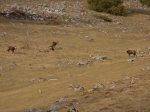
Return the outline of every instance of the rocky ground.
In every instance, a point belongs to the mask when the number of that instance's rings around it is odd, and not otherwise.
[[[0,15],[10,19],[23,20],[42,21],[48,21],[49,24],[74,24],[78,25],[85,24],[100,24],[98,23],[104,20],[101,18],[97,18],[94,16],[94,12],[91,11],[87,9],[87,4],[85,0],[81,1],[82,0],[73,0],[75,1],[70,0],[54,1],[55,0],[48,1],[50,0],[46,0],[42,2],[38,1],[31,1],[25,0],[27,1],[23,1],[17,0],[19,1],[14,1],[4,0],[6,1],[1,1],[0,10]],[[130,0],[124,0],[124,4],[126,7],[127,8],[132,9],[132,11],[143,12],[149,13],[149,8],[146,7],[141,5],[137,0],[134,1]],[[109,15],[103,14],[107,17]]]
[[[25,19],[39,21],[47,20],[50,21],[56,21],[67,24],[70,23],[76,24],[87,23],[95,23],[93,22],[97,20],[96,19],[91,20],[87,17],[90,16],[87,11],[84,4],[84,1],[77,0],[73,1],[69,1],[63,0],[61,1],[40,2],[36,1],[31,3],[26,1],[10,2],[6,2],[6,1],[1,3],[1,15],[3,15],[8,18],[17,19]]]

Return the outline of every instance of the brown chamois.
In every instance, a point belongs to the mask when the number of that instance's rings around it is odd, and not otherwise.
[[[54,51],[56,46],[58,43],[59,42],[55,42],[53,41],[51,46],[49,46],[52,51]]]
[[[128,50],[126,51],[129,56],[129,59],[131,55],[134,55],[132,56],[137,57],[137,55],[136,50]]]
[[[13,54],[14,52],[16,49],[16,47],[15,46],[8,46],[7,52],[8,51],[9,52],[10,50]]]

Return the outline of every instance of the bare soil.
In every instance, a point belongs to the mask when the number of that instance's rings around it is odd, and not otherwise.
[[[57,26],[40,24],[22,21],[8,20],[0,17],[0,112],[22,112],[26,109],[32,107],[45,109],[53,102],[62,97],[76,98],[79,103],[77,107],[80,112],[150,112],[150,74],[149,70],[150,64],[150,57],[149,53],[150,41],[150,15],[134,14],[127,17],[112,17],[115,21],[111,23],[103,22],[100,24],[94,26],[90,25],[80,25],[76,26],[72,25],[55,25]],[[108,85],[115,81],[115,86],[112,87],[108,87],[104,90],[96,92],[83,94],[81,93],[75,92],[69,89],[69,84],[80,84],[84,86],[87,91],[95,86],[94,85],[99,82]],[[91,60],[90,55],[108,56],[108,59],[104,61],[97,60],[91,63],[80,66],[76,63],[84,61]],[[138,57],[132,62],[128,61],[128,56],[126,52],[127,49],[133,49],[137,50]],[[53,41],[58,41],[59,43],[55,51],[46,52]],[[16,52],[13,54],[6,51],[9,45],[16,46],[17,48]],[[66,109],[63,109],[62,112],[66,112]]]

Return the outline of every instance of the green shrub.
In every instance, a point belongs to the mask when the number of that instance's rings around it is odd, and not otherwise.
[[[142,4],[143,5],[150,6],[150,0],[139,0]]]
[[[124,15],[125,11],[125,9],[123,5],[121,4],[123,3],[122,0],[87,0],[88,4],[90,9],[100,12],[105,12],[117,15]]]
[[[126,13],[125,9],[123,5],[119,5],[115,7],[113,6],[110,10],[109,8],[108,13],[112,13],[111,14],[125,16],[126,14]]]

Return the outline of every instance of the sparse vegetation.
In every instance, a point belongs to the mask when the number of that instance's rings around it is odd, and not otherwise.
[[[101,19],[107,22],[112,22],[112,19],[110,17],[102,15],[95,15],[93,16],[97,19]]]
[[[52,19],[54,20],[49,20],[45,21],[47,25],[59,25],[64,23],[59,19]]]
[[[125,7],[123,5],[119,5],[115,7],[114,5],[109,11],[108,9],[108,13],[116,15],[125,16],[127,14],[126,11]]]
[[[139,0],[142,4],[143,5],[149,6],[150,8],[150,0]]]
[[[125,15],[126,12],[124,6],[121,4],[123,3],[122,0],[87,0],[89,5],[89,8],[96,11],[100,12],[104,12],[116,15],[121,15],[121,16]]]

